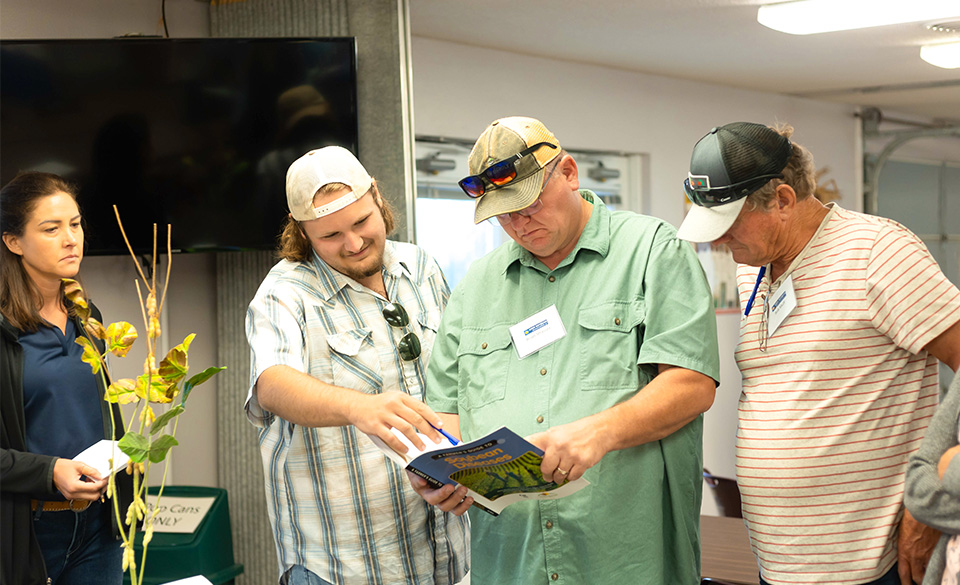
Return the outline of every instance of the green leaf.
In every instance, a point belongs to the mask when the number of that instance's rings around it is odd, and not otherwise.
[[[200,385],[208,380],[218,373],[226,369],[226,367],[209,367],[200,373],[192,377],[185,383],[182,393],[181,405],[185,403],[194,386]]]
[[[128,352],[137,338],[138,333],[135,327],[131,324],[124,321],[109,324],[106,330],[106,344],[108,350],[118,357],[125,357]]]
[[[99,373],[102,364],[100,355],[96,347],[92,344],[90,340],[83,336],[75,338],[75,342],[83,348],[83,352],[81,358],[82,361],[91,365],[93,374]]]
[[[158,463],[164,460],[169,449],[179,444],[177,440],[172,435],[163,435],[153,442],[149,450],[149,458],[152,463]]]
[[[152,375],[142,374],[137,378],[136,391],[141,398],[146,398],[149,402],[162,404],[171,402],[178,392],[176,384],[165,381],[158,375]],[[147,381],[148,377],[150,382],[148,391]]]
[[[118,443],[118,447],[125,453],[136,463],[142,463],[147,459],[150,449],[150,444],[147,438],[135,432],[126,432]]]
[[[196,335],[192,333],[185,338],[181,344],[170,350],[166,356],[159,364],[159,376],[169,383],[177,383],[186,376],[188,369],[188,352],[190,344]]]
[[[156,418],[151,427],[150,434],[153,435],[161,430],[173,419],[184,411],[183,406],[177,405],[161,415],[160,417]]]
[[[105,398],[107,402],[122,404],[128,404],[137,401],[140,397],[135,393],[136,383],[133,379],[122,379],[112,383],[108,387]]]

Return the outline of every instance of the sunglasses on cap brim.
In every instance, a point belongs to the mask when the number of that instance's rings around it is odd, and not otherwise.
[[[726,186],[709,188],[709,179],[704,176],[692,175],[684,180],[684,189],[687,196],[693,203],[702,207],[714,207],[733,202],[748,196],[762,187],[772,179],[783,179],[783,174],[775,174],[763,175]]]
[[[458,182],[461,188],[470,198],[479,198],[489,190],[493,190],[504,186],[516,180],[525,178],[534,173],[519,177],[516,165],[523,157],[529,155],[542,146],[548,146],[556,150],[558,146],[548,142],[540,142],[525,149],[512,156],[493,164],[479,174],[469,176]],[[535,170],[540,170],[539,165]]]

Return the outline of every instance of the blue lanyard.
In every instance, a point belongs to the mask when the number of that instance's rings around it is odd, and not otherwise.
[[[766,271],[766,265],[760,267],[757,279],[750,296],[748,300],[745,308],[744,317],[748,316],[753,306],[759,286],[763,279]]]

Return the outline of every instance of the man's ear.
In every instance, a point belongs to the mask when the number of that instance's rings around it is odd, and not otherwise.
[[[578,190],[580,187],[579,182],[578,167],[574,158],[568,154],[564,154],[562,160],[558,163],[560,166],[560,171],[564,179],[572,190]]]
[[[777,186],[775,191],[776,197],[777,209],[781,214],[788,213],[792,213],[797,203],[797,197],[796,193],[792,187],[784,183]]]
[[[11,252],[17,255],[22,256],[22,249],[17,236],[9,233],[4,233],[2,237],[4,243]]]

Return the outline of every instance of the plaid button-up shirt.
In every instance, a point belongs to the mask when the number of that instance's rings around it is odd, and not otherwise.
[[[425,368],[450,290],[436,262],[415,245],[386,241],[383,276],[389,299],[405,307],[410,317],[409,329],[420,337],[423,354],[414,361],[402,361],[395,346],[404,332],[387,324],[380,312],[388,300],[324,264],[315,253],[308,263],[281,261],[269,272],[250,305],[245,326],[251,350],[251,386],[245,408],[249,419],[257,426],[265,476],[268,510],[274,528],[280,574],[299,564],[336,585],[412,584],[443,585],[459,582],[469,568],[469,519],[443,513],[423,501],[411,488],[403,470],[386,458],[367,436],[352,426],[317,428],[301,427],[260,408],[254,385],[262,372],[273,365],[285,365],[331,384],[368,393],[400,391],[422,400]]]

